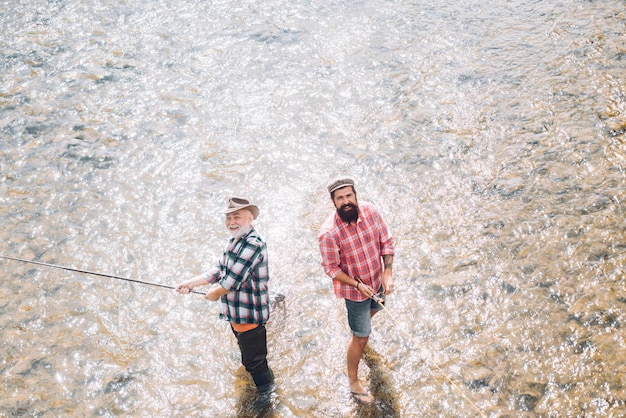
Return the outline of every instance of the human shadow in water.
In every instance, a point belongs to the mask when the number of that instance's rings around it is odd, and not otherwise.
[[[390,381],[391,379],[384,366],[382,357],[368,345],[365,348],[363,355],[363,360],[369,368],[369,379],[370,383],[369,388],[371,394],[374,398],[373,402],[368,405],[357,401],[357,417],[362,418],[393,418],[401,416],[398,404],[391,387]]]

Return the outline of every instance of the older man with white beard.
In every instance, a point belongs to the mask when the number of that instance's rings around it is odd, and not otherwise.
[[[213,268],[202,274],[181,283],[177,286],[176,291],[183,294],[187,294],[196,287],[209,284],[213,284],[206,294],[206,299],[221,302],[220,318],[229,321],[240,348],[242,364],[252,377],[259,392],[264,395],[274,388],[274,376],[267,362],[267,342],[265,325],[270,316],[270,301],[268,285],[269,277],[267,250],[265,242],[252,225],[253,220],[257,218],[259,211],[258,207],[243,199],[234,197],[229,199],[228,205],[225,211],[225,224],[231,236],[221,257]]]

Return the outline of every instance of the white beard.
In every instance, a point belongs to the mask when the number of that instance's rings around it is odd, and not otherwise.
[[[250,225],[246,225],[248,226],[243,226],[237,229],[229,229],[230,234],[233,238],[238,239],[250,232],[252,230],[252,226]]]

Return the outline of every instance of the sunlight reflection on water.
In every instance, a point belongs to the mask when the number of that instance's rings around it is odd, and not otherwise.
[[[625,19],[622,2],[554,4],[519,2],[499,4],[332,2],[323,4],[176,1],[145,4],[39,1],[15,4],[1,19],[0,172],[2,239],[0,253],[172,285],[211,266],[227,237],[220,210],[229,194],[245,194],[262,207],[257,227],[269,242],[273,290],[286,295],[287,305],[275,311],[269,326],[270,361],[280,384],[272,416],[477,416],[470,402],[486,414],[521,416],[618,416],[624,413],[623,367],[619,356],[623,347],[624,181],[625,106],[622,31]],[[217,320],[217,307],[194,295],[185,297],[160,289],[4,261],[0,294],[1,380],[0,415],[225,416],[245,416],[247,381],[227,325]],[[320,266],[315,234],[332,207],[323,187],[333,176],[346,173],[356,177],[359,199],[376,203],[389,222],[398,246],[393,271],[402,290],[389,298],[389,314],[378,315],[362,374],[380,401],[374,408],[360,408],[349,402],[344,363],[348,332],[342,302],[335,299]]]

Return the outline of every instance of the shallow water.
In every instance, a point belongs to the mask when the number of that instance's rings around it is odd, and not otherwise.
[[[276,307],[269,325],[270,360],[280,386],[266,417],[438,417],[442,416],[614,417],[626,415],[624,307],[626,122],[626,14],[623,1],[397,2],[196,2],[179,0],[151,2],[31,1],[0,2],[0,254],[172,285],[211,266],[227,238],[221,213],[227,198],[234,194],[252,198],[262,209],[256,228],[268,239],[273,292],[286,295],[286,305]],[[227,325],[217,319],[217,306],[197,295],[181,296],[170,290],[0,259],[0,416],[250,416],[251,391]],[[378,314],[361,374],[379,401],[372,408],[355,405],[349,398],[344,360],[349,337],[342,301],[336,300],[320,265],[315,233],[333,208],[323,187],[332,178],[345,172],[356,178],[359,197],[380,207],[397,241],[394,275],[400,290],[389,298],[388,311]]]

